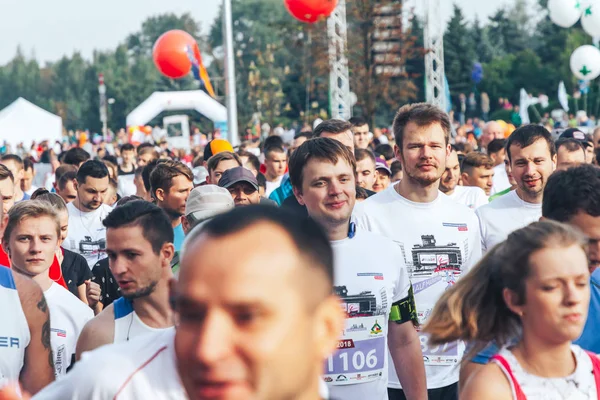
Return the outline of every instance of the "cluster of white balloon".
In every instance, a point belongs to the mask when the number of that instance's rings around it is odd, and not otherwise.
[[[581,24],[586,33],[594,37],[600,37],[600,0],[549,0],[548,7],[550,19],[556,24],[562,27],[567,28],[572,27],[581,17]],[[600,76],[600,50],[592,45],[585,45],[576,49],[572,54],[570,60],[570,67],[573,73],[578,79],[587,81],[592,80]]]

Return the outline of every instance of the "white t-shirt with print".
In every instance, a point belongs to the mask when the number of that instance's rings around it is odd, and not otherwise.
[[[466,186],[461,186],[457,185],[454,191],[451,195],[447,196],[458,203],[466,206],[470,209],[474,210],[479,207],[488,203],[488,198],[485,193],[480,187]]]
[[[263,197],[269,198],[270,194],[280,186],[283,179],[283,176],[279,176],[276,180],[272,182],[266,181],[266,185],[265,196]]]
[[[540,219],[542,212],[542,203],[537,204],[525,202],[517,195],[517,191],[515,190],[505,195],[498,198],[486,205],[477,209],[476,213],[479,219],[479,223],[482,242],[482,248],[485,253],[497,244],[505,240],[510,233]]]
[[[85,212],[81,211],[74,206],[73,201],[67,205],[69,216],[68,227],[69,225],[68,235],[63,244],[63,247],[71,251],[81,254],[86,260],[91,271],[96,262],[106,257],[105,246],[106,248],[106,229],[101,223],[112,210],[110,206],[103,204],[97,209],[91,212]]]
[[[388,347],[387,343],[388,321],[392,304],[407,297],[409,293],[410,283],[406,266],[402,261],[402,255],[399,247],[390,239],[358,228],[354,237],[332,242],[334,254],[334,289],[341,299],[347,315],[344,332],[338,344],[339,350],[326,361],[324,378],[328,385],[331,398],[348,400],[379,399],[387,399],[388,367]]]
[[[401,258],[398,264],[400,269],[403,260],[407,267],[412,284],[420,326],[426,321],[439,297],[473,266],[481,259],[480,239],[477,218],[473,212],[466,207],[457,203],[441,192],[435,200],[429,203],[418,203],[410,201],[397,193],[394,186],[390,187],[364,201],[355,211],[354,216],[359,226],[392,239],[401,248]],[[426,336],[420,333],[421,347],[424,357],[428,390],[448,386],[458,381],[459,370],[458,365],[465,349],[462,342],[442,346],[430,347]],[[389,363],[389,388],[401,388],[393,363]]]
[[[84,303],[65,288],[54,282],[51,287],[44,292],[44,295],[48,305],[50,314],[51,346],[53,354],[55,371],[55,376],[59,378],[67,373],[67,368],[71,365],[72,357],[75,353],[78,338],[85,324],[95,316],[90,307]]]

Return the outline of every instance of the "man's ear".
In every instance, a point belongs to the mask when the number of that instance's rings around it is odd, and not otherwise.
[[[466,172],[462,172],[464,173],[461,173],[461,180],[463,184],[464,186],[464,184],[469,182],[469,176]]]
[[[160,188],[157,188],[155,192],[155,198],[159,201],[164,201],[165,196],[165,192],[164,189]]]

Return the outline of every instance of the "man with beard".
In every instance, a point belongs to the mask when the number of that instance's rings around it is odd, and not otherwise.
[[[514,131],[508,139],[507,144],[507,155],[511,169],[511,173],[517,184],[516,189],[484,206],[477,209],[476,213],[479,219],[479,223],[483,250],[487,251],[497,244],[505,240],[508,234],[537,220],[541,217],[541,211],[544,188],[549,177],[556,167],[556,155],[555,146],[550,133],[543,127],[531,124],[523,126]]]
[[[453,200],[460,204],[464,205],[471,209],[475,209],[489,202],[485,193],[481,188],[473,186],[464,186],[458,185],[461,173],[459,159],[455,148],[453,146],[449,155],[446,161],[446,166],[445,171],[441,177],[439,189]]]
[[[69,219],[69,228],[68,235],[62,246],[66,249],[80,254],[87,260],[90,271],[96,262],[106,257],[105,249],[106,241],[106,230],[102,223],[112,208],[102,202],[109,188],[109,171],[102,161],[90,160],[82,164],[76,174],[75,187],[77,194],[76,199],[67,204]]]
[[[351,216],[356,200],[355,161],[352,152],[338,141],[327,138],[316,138],[300,146],[290,159],[290,177],[295,195],[301,205],[305,205],[311,218],[317,222],[325,229],[334,251],[335,291],[341,298],[346,314],[346,327],[340,337],[340,343],[352,343],[352,347],[342,348],[326,362],[324,379],[327,383],[332,397],[346,400],[387,399],[388,367],[388,351],[397,368],[399,377],[409,399],[427,399],[424,367],[418,336],[411,322],[416,319],[413,293],[401,249],[391,240],[361,229],[357,230]],[[371,310],[382,309],[377,312],[369,313],[353,312],[352,307],[359,292],[361,296],[372,295]],[[371,362],[349,368],[340,360],[358,357],[368,353]],[[340,375],[346,376],[345,380],[337,379]],[[369,329],[356,329],[362,326]]]
[[[355,210],[358,227],[387,236],[401,247],[413,286],[419,323],[425,323],[439,297],[476,263],[481,255],[480,240],[476,215],[466,207],[455,202],[439,192],[440,179],[446,170],[446,160],[450,152],[449,138],[450,132],[450,120],[445,112],[430,104],[419,103],[401,107],[394,120],[393,127],[396,144],[394,150],[397,159],[401,162],[404,175],[402,180],[366,200]],[[456,367],[460,362],[464,351],[464,343],[455,342],[445,347],[429,346],[427,336],[420,334],[421,349],[425,363],[429,399],[456,399],[458,391],[458,371]],[[393,363],[390,363],[388,390],[390,400],[403,399],[407,397],[401,389]]]
[[[185,236],[181,223],[181,219],[185,214],[186,202],[190,192],[193,188],[193,174],[189,167],[180,162],[169,160],[165,160],[158,163],[152,171],[150,175],[150,181],[152,194],[156,201],[157,206],[164,210],[171,220],[174,236],[174,241],[175,251],[179,251],[183,243]]]
[[[170,262],[174,254],[173,233],[170,219],[162,209],[146,201],[137,200],[118,207],[105,218],[102,224],[107,228],[106,237],[106,251],[108,255],[110,269],[120,288],[122,297],[112,303],[86,325],[81,333],[77,346],[77,359],[84,352],[94,349],[106,344],[128,341],[134,337],[168,328],[173,325],[172,314],[168,301],[168,283],[172,276]]]

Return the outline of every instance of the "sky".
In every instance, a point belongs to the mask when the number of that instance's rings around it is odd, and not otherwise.
[[[7,63],[14,55],[19,44],[26,56],[34,56],[42,64],[48,61],[55,61],[78,50],[86,58],[90,59],[94,49],[104,50],[113,49],[131,33],[140,29],[142,21],[153,15],[169,12],[180,14],[188,12],[201,23],[203,32],[207,33],[218,11],[221,0],[113,0],[92,1],[72,0],[33,1],[14,0],[0,0],[0,65]],[[473,18],[476,13],[483,20],[503,4],[510,4],[514,0],[455,0],[463,9],[468,18]],[[442,5],[442,14],[447,20],[452,13],[452,0],[439,0]],[[416,6],[417,15],[422,13],[424,0],[406,0],[408,6]]]

